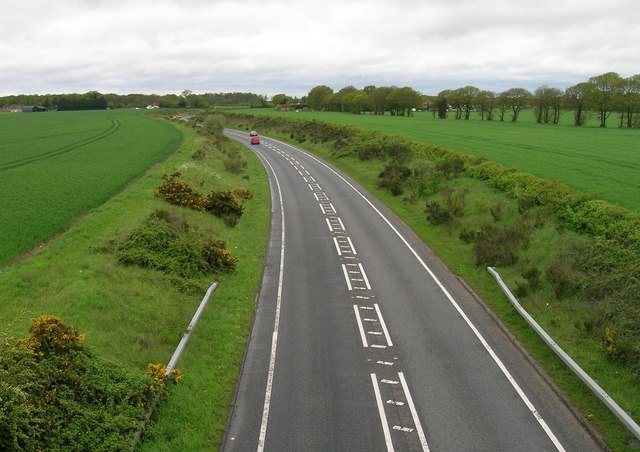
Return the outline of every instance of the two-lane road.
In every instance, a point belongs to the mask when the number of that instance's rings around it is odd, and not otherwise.
[[[272,227],[268,256],[252,334],[223,450],[313,451],[470,450],[512,451],[519,450],[598,450],[598,446],[567,407],[466,289],[395,216],[350,178],[301,149],[262,137],[262,144],[252,147],[269,173],[272,195]],[[247,133],[227,131],[228,135],[248,144]]]

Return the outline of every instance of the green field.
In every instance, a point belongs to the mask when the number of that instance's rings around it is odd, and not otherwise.
[[[56,233],[64,230],[79,216],[109,199],[150,166],[174,152],[181,141],[181,135],[175,128],[131,110],[82,112],[14,113],[0,114],[0,192],[2,196],[0,214],[0,267],[19,255],[32,249]]]
[[[633,129],[619,129],[613,116],[608,123],[610,128],[600,129],[593,120],[583,127],[571,126],[571,112],[566,112],[559,125],[536,124],[531,111],[522,112],[517,123],[493,121],[481,121],[475,113],[470,120],[455,120],[452,116],[445,120],[434,118],[430,113],[418,112],[412,117],[362,115],[328,112],[281,112],[263,109],[238,110],[253,114],[279,115],[288,117],[318,120],[380,131],[482,157],[548,179],[558,180],[578,190],[633,210],[640,210],[640,131]]]

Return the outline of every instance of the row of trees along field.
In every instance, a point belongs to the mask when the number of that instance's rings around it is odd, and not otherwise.
[[[602,128],[607,126],[607,120],[613,112],[618,113],[618,127],[640,127],[637,114],[640,109],[640,74],[625,78],[614,72],[608,72],[564,89],[542,86],[532,92],[524,88],[512,88],[500,93],[481,89],[474,86],[443,90],[435,96],[422,95],[410,87],[384,87],[366,86],[362,91],[350,85],[336,92],[324,84],[313,88],[301,102],[311,109],[354,113],[384,114],[387,110],[393,115],[411,115],[414,109],[427,109],[440,118],[444,118],[453,113],[456,119],[469,119],[472,112],[477,112],[482,120],[517,121],[522,110],[533,108],[537,122],[555,124],[559,122],[561,110],[572,110],[575,126],[584,124],[587,112],[596,112]]]
[[[149,105],[155,105],[162,108],[198,108],[238,106],[243,107],[271,107],[266,95],[236,92],[230,93],[213,93],[195,94],[189,90],[184,90],[180,95],[172,94],[159,95],[155,94],[129,94],[123,95],[110,93],[105,95],[95,91],[81,94],[16,95],[0,97],[0,107],[15,105],[39,105],[51,110],[78,110],[116,108],[145,108]]]

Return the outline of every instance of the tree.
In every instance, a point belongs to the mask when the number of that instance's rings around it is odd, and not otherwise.
[[[449,108],[449,103],[448,99],[452,94],[452,90],[443,90],[438,94],[436,102],[437,113],[439,119],[446,119]]]
[[[311,109],[318,110],[323,110],[327,108],[328,102],[328,97],[334,93],[332,88],[325,85],[319,85],[311,89],[307,96],[307,103]]]
[[[400,88],[394,88],[387,98],[390,108],[397,114],[403,116],[407,115],[412,116],[412,109],[418,107],[420,102],[420,94],[416,91],[409,87],[404,87]]]
[[[583,82],[565,89],[564,100],[565,104],[574,111],[574,125],[579,126],[583,125],[586,119],[585,114],[586,109],[585,102],[585,98],[590,88],[590,84],[587,82]]]
[[[485,113],[486,115],[486,119],[490,122],[493,118],[493,110],[495,102],[496,94],[491,91],[484,90],[478,92],[476,96],[478,107],[480,110],[481,120],[485,120]]]
[[[620,123],[620,127],[626,126],[628,128],[634,127],[634,123],[633,119],[635,114],[640,110],[640,73],[623,80],[621,87],[621,100],[620,104],[621,110]]]
[[[560,100],[562,96],[562,91],[556,88],[552,88],[547,86],[543,86],[536,89],[533,96],[534,106],[534,112],[537,123],[549,123],[558,124],[560,113]]]
[[[512,122],[517,122],[518,115],[523,108],[526,107],[532,96],[530,92],[523,88],[511,88],[501,94],[505,101],[507,105],[511,108],[512,114]]]
[[[286,94],[277,94],[272,97],[272,102],[275,106],[282,105],[287,103],[289,99]]]
[[[393,89],[385,86],[376,88],[371,95],[372,103],[372,107],[374,114],[379,115],[384,115],[384,112],[389,108],[388,104],[387,99],[389,95]]]
[[[475,107],[477,100],[478,93],[480,92],[479,88],[472,86],[466,86],[459,89],[460,102],[461,102],[465,120],[468,120],[470,116],[470,113]]]
[[[615,102],[620,100],[616,98],[620,95],[623,78],[615,72],[610,72],[589,78],[590,88],[588,91],[588,101],[591,108],[598,112],[600,123],[600,127],[606,127],[606,121],[613,111],[615,107]]]

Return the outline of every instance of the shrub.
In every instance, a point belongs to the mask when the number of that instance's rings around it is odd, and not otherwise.
[[[212,191],[207,197],[206,210],[219,217],[231,217],[240,218],[243,212],[243,206],[239,203],[231,190],[222,190],[220,191]]]
[[[427,218],[430,223],[434,225],[447,225],[452,222],[453,218],[450,212],[446,209],[442,207],[439,203],[434,201],[426,205]]]
[[[502,218],[503,211],[501,202],[497,202],[495,205],[490,208],[490,213],[494,221],[497,222],[501,220]]]
[[[206,210],[205,200],[197,190],[192,187],[189,183],[179,179],[179,173],[175,173],[170,176],[166,174],[162,175],[163,184],[156,190],[155,195],[173,204],[182,206],[201,211]]]
[[[82,335],[72,326],[55,317],[43,316],[34,320],[28,337],[12,345],[7,339],[0,348],[0,450],[129,450],[132,434],[137,428],[151,402],[150,386],[153,381],[143,373],[133,373],[101,359],[83,346]]]
[[[223,160],[224,168],[229,172],[233,174],[239,174],[247,168],[247,161],[238,153],[232,155],[227,159]]]
[[[451,155],[445,159],[436,163],[436,168],[444,175],[446,179],[450,179],[458,177],[464,170],[464,160],[459,156],[455,155]]]
[[[502,265],[506,266],[516,263],[518,258],[517,251],[520,245],[527,240],[524,230],[516,225],[508,225],[503,227],[499,227],[492,224],[482,224],[476,237],[474,251],[477,265],[498,266]]]
[[[575,293],[577,289],[576,280],[576,275],[568,262],[561,258],[554,258],[551,262],[545,272],[545,276],[552,286],[557,299],[561,299]]]
[[[526,279],[528,283],[530,288],[535,291],[540,287],[541,283],[541,278],[542,274],[540,270],[536,267],[532,267],[525,270],[521,275]]]
[[[403,192],[403,185],[411,175],[411,171],[407,166],[394,162],[387,164],[378,177],[378,186],[382,188],[386,188],[389,192],[395,196],[400,196]]]
[[[459,217],[463,215],[466,204],[466,196],[469,190],[465,189],[457,192],[451,189],[444,189],[443,192],[443,196],[444,202],[446,209],[450,212],[451,216],[455,217]]]
[[[199,147],[192,155],[192,159],[197,160],[202,160],[207,157],[206,156],[204,149],[200,148]]]
[[[203,239],[195,232],[190,232],[187,225],[182,233],[159,216],[152,214],[142,225],[131,233],[116,249],[116,256],[119,262],[126,265],[134,265],[144,268],[149,268],[161,271],[169,275],[175,275],[185,278],[197,278],[205,275],[222,271],[229,272],[235,270],[235,265],[237,258],[232,257],[228,251],[224,249],[224,243],[218,240]]]

